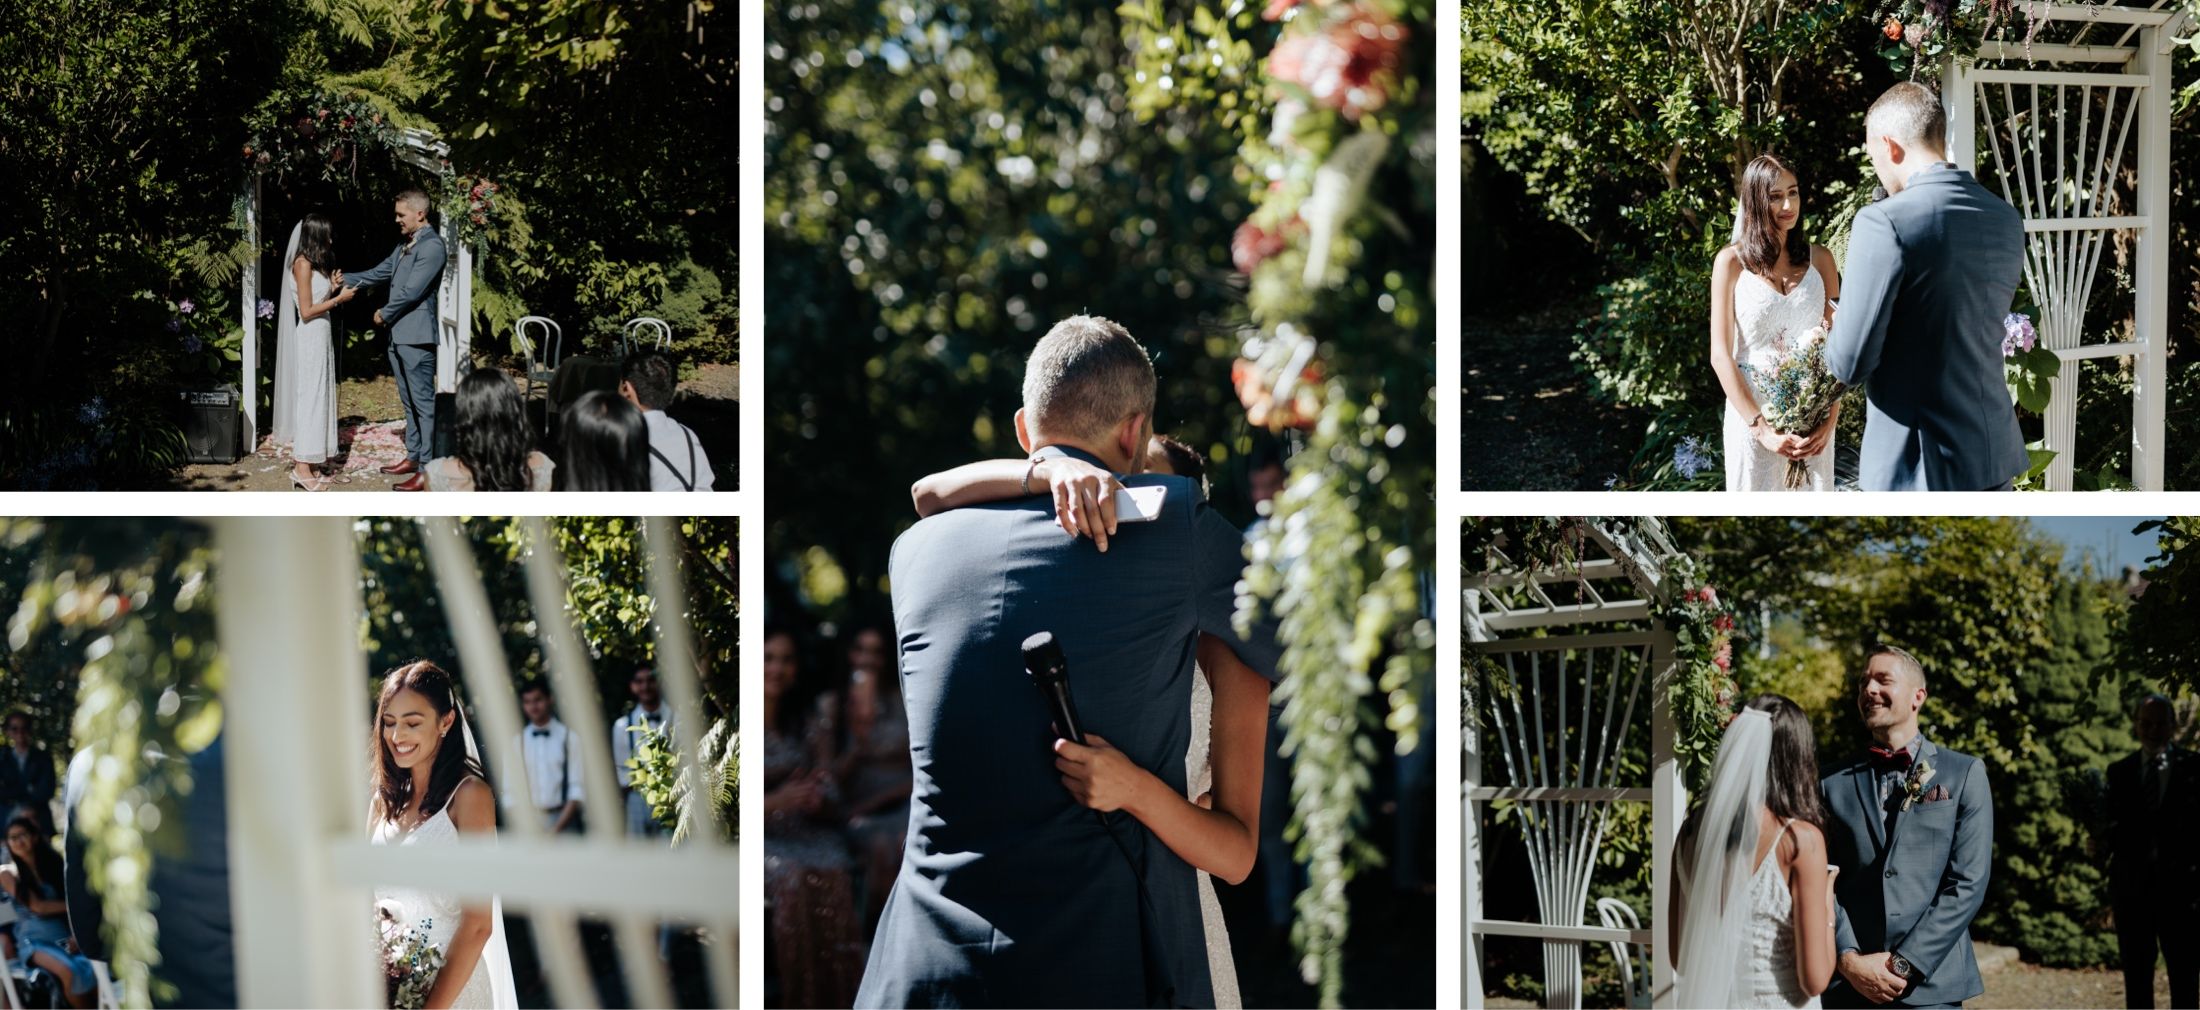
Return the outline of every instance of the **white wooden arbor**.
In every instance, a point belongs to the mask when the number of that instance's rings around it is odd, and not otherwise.
[[[548,836],[536,811],[506,809],[499,839],[430,848],[371,845],[365,824],[370,722],[360,638],[360,570],[352,520],[334,517],[251,517],[214,520],[221,555],[219,628],[229,676],[224,702],[233,731],[225,734],[238,995],[245,1007],[359,1007],[383,1005],[382,983],[372,959],[372,892],[378,885],[399,885],[479,899],[500,896],[506,909],[529,915],[555,1006],[597,1006],[575,920],[580,912],[612,922],[633,1006],[674,1006],[668,977],[657,961],[656,923],[667,920],[700,924],[710,932],[705,958],[713,994],[725,1006],[737,999],[738,855],[706,824],[681,847],[623,836],[624,816],[590,816],[584,837]],[[493,762],[524,725],[482,582],[455,518],[426,518],[426,548],[460,654],[450,659],[467,684],[482,748]],[[580,732],[585,796],[615,797],[606,712],[598,704],[585,645],[563,619],[565,565],[541,518],[526,520],[525,574],[561,713],[569,725],[604,727],[604,733]],[[679,733],[683,775],[695,776],[703,709],[690,631],[675,609],[660,608],[655,623],[658,672]],[[646,519],[651,597],[684,599],[675,566],[676,520]]]
[[[2040,310],[2035,324],[2042,343],[2060,358],[2042,446],[2057,453],[2045,474],[2049,490],[2073,490],[2079,364],[2086,359],[2129,358],[2134,382],[2131,481],[2139,490],[2160,491],[2164,483],[2170,219],[2169,163],[2172,47],[2192,18],[2175,0],[2144,0],[2146,7],[2044,0],[2018,0],[2024,17],[2043,22],[2035,42],[1986,41],[1974,65],[1950,60],[1943,77],[1950,128],[1949,156],[2023,212],[2027,244],[2023,283]],[[2133,242],[2134,327],[2125,339],[2084,344],[2084,313],[2099,272],[2102,250],[2121,232]]]
[[[1487,936],[1529,937],[1543,941],[1546,1007],[1581,1007],[1581,952],[1585,942],[1647,943],[1654,954],[1666,948],[1668,872],[1671,851],[1686,798],[1673,754],[1674,731],[1666,701],[1675,638],[1655,616],[1668,560],[1678,554],[1655,519],[1629,530],[1591,520],[1575,520],[1585,535],[1579,568],[1537,569],[1500,557],[1493,569],[1463,579],[1468,660],[1488,672],[1469,672],[1463,709],[1464,987],[1467,1007],[1483,1007],[1482,947]],[[1589,887],[1611,806],[1618,803],[1653,803],[1652,913],[1648,930],[1587,926]],[[1518,801],[1538,903],[1539,922],[1493,921],[1483,915],[1479,805],[1494,800]],[[1615,781],[1613,767],[1645,710],[1649,714],[1651,785],[1645,789]],[[1673,980],[1662,956],[1654,956],[1653,994],[1664,1006]],[[1495,731],[1486,740],[1482,728],[1485,717]]]
[[[478,251],[446,234],[446,247],[456,253],[446,261],[438,292],[437,394],[455,394],[458,381],[471,368],[472,272]],[[240,386],[243,422],[240,426],[241,451],[248,454],[257,450],[260,435],[257,411],[260,321],[256,309],[262,295],[257,258],[241,272],[240,315],[243,328]],[[400,145],[393,152],[400,160],[432,173],[438,173],[449,152],[448,144],[427,131],[407,127],[400,131]],[[279,225],[270,233],[263,234],[261,181],[255,174],[246,186],[244,219],[245,241],[258,251],[267,238],[287,242],[288,229]],[[452,231],[453,214],[446,213],[443,228]],[[279,281],[272,290],[281,292]]]

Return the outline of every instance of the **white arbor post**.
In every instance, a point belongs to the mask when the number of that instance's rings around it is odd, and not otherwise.
[[[1636,537],[1625,537],[1585,520],[1585,539],[1606,556],[1557,571],[1515,565],[1501,556],[1495,569],[1465,580],[1467,651],[1479,668],[1466,679],[1468,717],[1463,736],[1464,931],[1467,1006],[1482,1006],[1482,938],[1489,936],[1530,937],[1544,942],[1545,1007],[1581,1007],[1581,955],[1584,942],[1639,944],[1662,952],[1665,917],[1666,861],[1678,815],[1654,807],[1653,913],[1649,930],[1586,925],[1586,912],[1596,859],[1614,802],[1648,803],[1677,793],[1670,719],[1663,716],[1663,700],[1674,648],[1673,635],[1653,616],[1670,544],[1653,521]],[[1491,920],[1483,913],[1479,805],[1494,800],[1515,802],[1537,895],[1538,922]],[[1614,774],[1641,709],[1651,713],[1653,785],[1648,789],[1620,784]],[[1489,739],[1496,743],[1507,786],[1486,786],[1482,748]],[[1670,991],[1670,975],[1661,966],[1653,975],[1653,994]],[[1494,732],[1485,737],[1478,726],[1487,718]]]
[[[256,451],[259,439],[257,420],[258,327],[259,272],[256,259],[242,271],[240,305],[243,340],[240,356],[242,371],[239,399],[242,410],[240,433],[243,443],[238,450],[248,454]],[[244,239],[254,251],[260,249],[260,182],[255,174],[247,184],[245,194]]]
[[[2161,490],[2164,482],[2169,218],[2170,41],[2190,17],[2158,0],[2148,9],[2045,0],[2019,3],[2026,18],[2066,29],[2031,45],[1992,40],[1981,45],[1976,67],[1951,60],[1944,72],[1952,160],[1994,186],[2023,214],[2027,242],[2023,283],[2040,311],[2035,324],[2042,344],[2060,360],[2041,445],[2056,453],[2045,474],[2049,490],[2073,490],[2080,363],[2088,359],[2130,358],[2133,378],[2132,483],[2141,490]],[[2127,339],[2085,344],[2085,316],[2105,248],[2122,232],[2135,242],[2133,326]],[[2095,27],[2123,30],[2111,45],[2084,44]],[[2129,203],[2119,184],[2128,172],[2137,179]],[[1979,136],[1986,137],[1986,158],[1979,156]]]

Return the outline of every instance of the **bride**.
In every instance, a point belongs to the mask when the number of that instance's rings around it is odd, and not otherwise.
[[[330,480],[317,472],[338,443],[334,347],[329,312],[354,298],[354,289],[343,287],[341,270],[335,267],[333,225],[328,217],[316,211],[305,216],[293,230],[285,253],[278,332],[272,431],[274,443],[291,445],[293,486],[308,491],[324,491]]]
[[[495,801],[481,765],[469,723],[455,695],[451,675],[429,661],[417,661],[389,672],[379,694],[371,811],[372,841],[379,845],[445,845],[457,843],[462,835],[495,836]],[[517,1004],[510,960],[502,928],[499,902],[468,902],[406,888],[377,888],[376,913],[402,931],[417,928],[443,953],[444,963],[427,994],[425,1005],[430,1008],[514,1008]]]
[[[1834,454],[1831,449],[1839,415],[1838,403],[1820,429],[1809,433],[1776,433],[1760,412],[1757,391],[1742,372],[1741,364],[1770,367],[1813,327],[1828,327],[1840,283],[1831,252],[1808,241],[1801,225],[1802,195],[1795,173],[1779,157],[1767,154],[1750,161],[1742,176],[1734,242],[1717,253],[1711,274],[1710,363],[1723,389],[1727,406],[1722,430],[1727,490],[1782,491],[1790,459],[1809,460],[1808,491],[1832,490]]]
[[[1839,868],[1829,866],[1813,731],[1801,708],[1782,695],[1764,694],[1753,699],[1726,729],[1703,800],[1684,822],[1675,849],[1671,907],[1676,1004],[1682,1007],[1776,1008],[1816,1007],[1835,970],[1833,885]]]
[[[1215,1008],[1242,1007],[1230,942],[1211,880],[1217,875],[1235,886],[1249,874],[1257,856],[1270,684],[1218,639],[1201,634],[1191,700],[1192,736],[1186,759],[1187,795],[1177,794],[1152,772],[1134,763],[1096,734],[1087,734],[1088,747],[1059,740],[1057,766],[1078,803],[1102,812],[1126,810],[1196,871]],[[1024,460],[986,460],[922,478],[911,488],[920,517],[954,507],[1015,498],[1044,484],[1057,504],[1057,522],[1067,534],[1091,537],[1102,551],[1115,527],[1113,495],[1123,485],[1107,470],[1064,455],[1030,463]],[[1196,451],[1174,439],[1156,435],[1149,444],[1142,471],[1191,478],[1205,491],[1206,464]]]

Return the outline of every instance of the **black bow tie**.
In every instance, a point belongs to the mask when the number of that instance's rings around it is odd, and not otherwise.
[[[551,734],[547,728],[530,728],[530,735],[540,737],[547,737]]]

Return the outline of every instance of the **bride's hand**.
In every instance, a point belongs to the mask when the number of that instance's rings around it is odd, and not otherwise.
[[[1802,459],[1814,458],[1826,450],[1832,438],[1838,419],[1837,414],[1829,414],[1828,419],[1805,439],[1801,440],[1797,445],[1797,450],[1793,458]]]
[[[1773,429],[1769,423],[1762,423],[1754,429],[1756,442],[1766,450],[1787,458],[1795,458],[1796,447],[1802,445],[1802,440],[1795,435],[1779,433]]]
[[[1088,745],[1080,745],[1065,739],[1057,739],[1054,746],[1057,768],[1063,775],[1062,782],[1079,804],[1103,812],[1134,807],[1139,789],[1151,776],[1097,734],[1086,733]]]
[[[1123,486],[1114,474],[1100,467],[1070,457],[1050,457],[1040,465],[1053,497],[1057,524],[1070,536],[1084,535],[1093,538],[1099,551],[1106,552],[1109,538],[1117,529],[1114,496]]]

